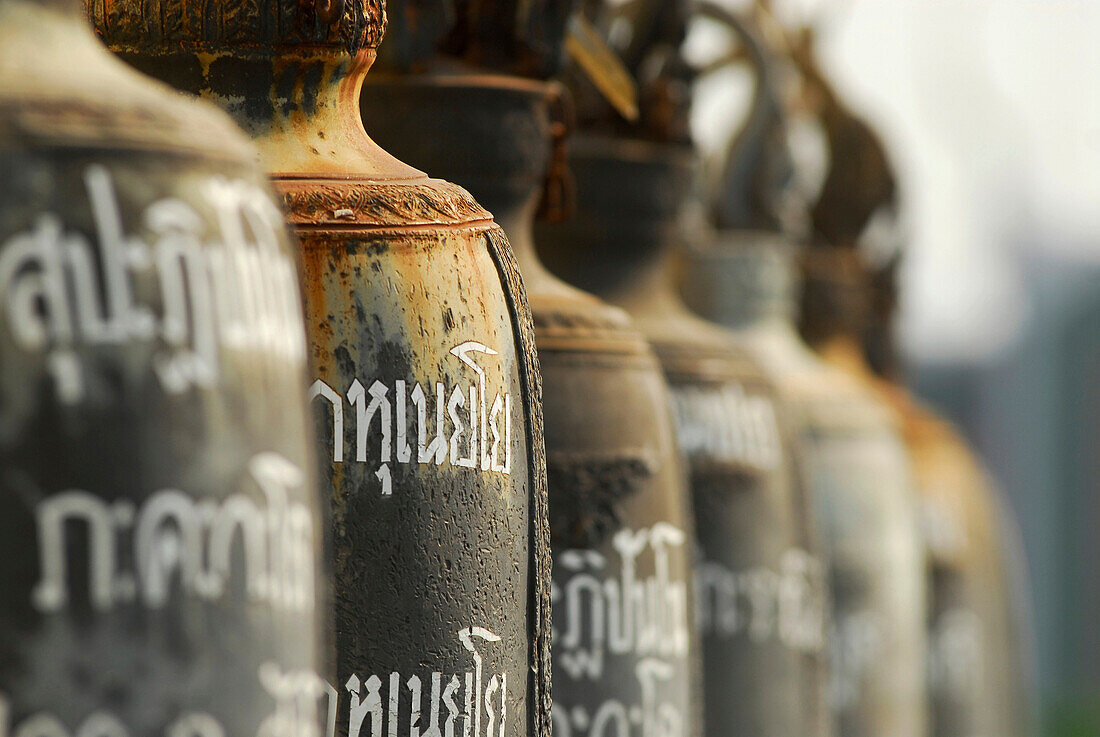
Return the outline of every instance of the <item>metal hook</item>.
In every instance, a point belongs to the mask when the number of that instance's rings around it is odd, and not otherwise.
[[[576,198],[575,183],[569,167],[567,142],[575,125],[575,112],[571,95],[565,87],[558,83],[550,83],[547,98],[550,117],[551,151],[537,213],[539,219],[548,222],[563,222],[574,212]]]

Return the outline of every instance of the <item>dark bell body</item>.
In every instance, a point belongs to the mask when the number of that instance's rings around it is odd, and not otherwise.
[[[558,737],[647,736],[690,737],[697,732],[696,640],[691,625],[690,579],[694,541],[693,521],[668,406],[668,391],[652,351],[623,312],[552,278],[537,260],[532,239],[532,222],[550,156],[552,89],[545,84],[500,77],[377,79],[364,90],[362,105],[373,136],[410,161],[443,173],[469,188],[503,225],[517,253],[530,298],[544,389],[554,572],[554,732]]]
[[[227,107],[254,137],[299,237],[311,364],[310,393],[321,436],[322,473],[331,497],[336,600],[337,735],[412,734],[481,737],[536,737],[549,729],[549,547],[537,368],[523,289],[503,232],[463,189],[404,165],[369,141],[359,116],[358,93],[382,30],[382,7],[357,0],[328,5],[287,0],[257,8],[243,1],[228,3],[251,19],[256,38],[242,37],[228,23],[213,43],[199,29],[181,40],[177,29],[158,28],[166,38],[111,36],[109,29],[128,25],[108,19],[108,39],[133,62]],[[129,14],[140,13],[137,2],[126,5]],[[335,19],[320,10],[338,7]],[[196,52],[216,52],[213,62]]]
[[[728,333],[691,315],[675,293],[670,263],[680,239],[679,214],[692,180],[692,154],[686,147],[587,138],[573,144],[571,164],[577,180],[578,213],[575,220],[541,229],[539,245],[552,271],[628,310],[656,351],[669,384],[679,439],[690,471],[699,547],[695,571],[697,622],[703,646],[705,735],[828,735],[825,703],[824,580],[807,502],[796,482],[789,438],[772,388],[745,350]]]
[[[133,737],[251,737],[258,734],[316,734],[323,724],[295,706],[301,692],[322,697],[330,674],[323,670],[329,578],[319,565],[323,521],[305,408],[306,346],[294,258],[288,233],[251,148],[223,113],[146,79],[112,58],[94,37],[76,0],[1,0],[0,9],[0,733],[7,735]]]
[[[898,432],[897,419],[863,385],[819,360],[801,340],[793,324],[797,284],[791,247],[781,236],[768,233],[729,233],[718,242],[698,245],[688,262],[683,291],[692,309],[736,331],[773,382],[797,422],[799,460],[814,503],[829,573],[832,603],[832,668],[829,698],[841,737],[881,736],[918,737],[927,734],[924,613],[927,607],[919,523],[910,464]]]

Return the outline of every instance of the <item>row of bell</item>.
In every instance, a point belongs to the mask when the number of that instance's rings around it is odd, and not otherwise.
[[[592,131],[569,142],[577,210],[562,224],[534,223],[561,144],[563,94],[538,75],[373,75],[359,95],[386,20],[381,0],[159,0],[0,0],[0,734],[18,737],[456,737],[697,737],[704,734],[902,737],[1022,734],[1019,657],[995,503],[964,445],[896,388],[871,379],[845,330],[817,346],[846,372],[815,355],[797,335],[794,246],[782,233],[726,228],[693,242],[683,284],[696,317],[683,303],[672,266],[695,170],[689,147]],[[252,142],[211,106],[175,94],[132,68],[223,107]],[[852,285],[825,278],[817,286],[834,295]]]

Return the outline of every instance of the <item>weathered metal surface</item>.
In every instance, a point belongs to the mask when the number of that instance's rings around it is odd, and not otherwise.
[[[545,737],[549,729],[549,549],[539,381],[525,296],[503,233],[465,191],[401,164],[368,140],[358,113],[358,92],[373,50],[350,56],[311,44],[238,44],[227,35],[216,58],[180,56],[176,42],[144,46],[127,58],[228,107],[254,136],[300,238],[312,376],[311,397],[322,434],[322,471],[332,498],[336,599],[337,735],[464,732],[469,737]],[[346,0],[344,20],[366,13],[368,28],[381,27],[379,6]],[[311,4],[289,0],[278,5],[308,25]],[[141,2],[117,3],[138,14]]]
[[[691,182],[690,153],[677,147],[588,139],[574,143],[572,161],[578,188],[577,224],[545,227],[540,244],[554,272],[627,308],[656,351],[670,384],[679,438],[690,468],[699,547],[695,570],[697,625],[702,637],[705,734],[826,735],[830,726],[825,709],[824,578],[807,500],[796,483],[791,447],[772,388],[747,354],[728,333],[689,314],[674,292],[670,261],[679,238],[676,219]]]
[[[515,79],[483,77],[375,80],[363,94],[363,108],[373,136],[414,163],[440,171],[471,189],[498,217],[516,250],[529,290],[544,386],[554,573],[554,733],[560,737],[599,737],[611,730],[626,737],[697,735],[696,639],[691,627],[690,577],[694,540],[690,503],[674,441],[667,391],[654,355],[623,312],[561,283],[545,271],[534,254],[531,219],[548,163],[552,125],[548,86]]]
[[[537,488],[528,471],[538,463],[529,446],[532,405],[527,392],[534,368],[525,364],[513,293],[505,292],[498,263],[508,248],[489,218],[405,233],[337,230],[339,221],[303,227],[306,209],[291,210],[303,244],[303,271],[315,380],[312,388],[326,426],[327,478],[332,487],[336,552],[338,673],[344,678],[355,676],[370,690],[372,675],[388,682],[389,717],[404,726],[405,702],[421,710],[422,727],[442,726],[448,715],[436,696],[442,686],[445,704],[473,700],[484,735],[527,735],[538,704],[529,704],[535,581],[531,530],[539,519],[530,501]],[[352,209],[346,193],[331,210]],[[426,188],[418,192],[419,203],[437,195]],[[361,726],[353,706],[351,730]],[[424,692],[406,682],[419,677]]]
[[[324,693],[322,621],[327,617],[328,577],[320,568],[321,515],[304,404],[306,350],[294,259],[287,232],[251,149],[221,112],[180,97],[121,67],[92,35],[75,0],[1,0],[0,10],[0,734],[243,737],[259,734],[312,734],[321,726],[294,709],[299,688]]]
[[[800,340],[794,328],[796,281],[792,247],[778,234],[728,231],[715,243],[697,245],[687,263],[683,292],[696,311],[737,331],[759,361],[795,417],[803,476],[814,500],[831,582],[833,632],[830,698],[840,736],[905,735],[916,737],[926,734],[926,697],[924,681],[926,642],[924,619],[927,604],[920,534],[910,466],[896,426],[884,407],[854,380],[819,361]]]
[[[82,0],[97,34],[117,53],[161,55],[173,52],[228,54],[244,57],[269,57],[273,51],[288,54],[343,51],[350,55],[375,49],[381,41],[385,30],[385,0],[269,0],[265,2],[247,2],[243,0],[224,0],[215,6],[191,0],[160,0],[155,11],[144,5],[138,6],[131,0]],[[245,80],[238,79],[235,84],[242,85]],[[235,80],[222,80],[231,85]]]

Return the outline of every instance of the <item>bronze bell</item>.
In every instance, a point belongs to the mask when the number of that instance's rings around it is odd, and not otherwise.
[[[749,54],[759,86],[745,134],[732,149],[712,215],[719,229],[709,242],[693,243],[683,278],[683,293],[694,310],[735,330],[764,368],[795,419],[802,476],[814,501],[830,572],[832,603],[832,653],[830,701],[839,736],[846,737],[887,734],[920,737],[926,733],[924,670],[926,638],[922,624],[926,601],[919,532],[909,461],[893,415],[865,386],[814,356],[797,333],[799,281],[794,223],[808,219],[798,214],[799,198],[790,176],[766,176],[766,172],[790,172],[791,164],[785,142],[786,112],[779,93],[766,91],[780,76],[777,54],[761,44],[754,44]]]
[[[659,20],[640,14],[609,19],[608,25],[629,21],[633,43],[625,56],[639,75],[642,116],[638,125],[627,125],[589,109],[584,133],[570,143],[570,162],[577,186],[577,212],[573,220],[541,226],[536,234],[540,252],[553,273],[627,310],[653,346],[668,381],[677,434],[689,467],[698,541],[695,575],[696,627],[700,634],[703,669],[703,735],[828,735],[829,724],[824,707],[825,603],[824,578],[808,503],[796,481],[790,438],[771,384],[733,335],[690,314],[674,291],[675,252],[687,235],[680,220],[695,178],[695,153],[684,139],[687,80],[677,51],[686,11],[672,3],[650,3]]]
[[[696,736],[697,641],[692,627],[690,589],[695,537],[690,502],[669,412],[668,391],[652,351],[622,311],[564,284],[545,270],[534,251],[533,223],[556,143],[567,118],[559,87],[534,79],[494,75],[378,77],[365,90],[361,103],[372,132],[385,146],[418,165],[439,171],[468,187],[508,233],[528,289],[544,387],[552,549],[554,558],[554,734],[560,737],[663,734],[676,737]]]
[[[811,509],[798,484],[787,426],[771,384],[752,357],[732,335],[689,314],[674,293],[672,260],[680,236],[675,226],[677,203],[683,198],[692,173],[690,152],[673,145],[593,138],[574,141],[572,164],[578,187],[578,220],[540,229],[540,244],[553,271],[627,309],[654,347],[669,382],[678,438],[689,465],[699,547],[695,573],[697,624],[703,645],[705,733],[830,734],[824,709],[825,605],[827,599]],[[586,270],[581,252],[593,254]]]
[[[299,0],[258,3],[226,0],[216,8],[198,0],[179,1],[180,11],[142,20],[142,1],[120,0],[93,6],[99,31],[128,61],[224,106],[254,138],[300,238],[307,323],[313,369],[311,394],[322,434],[322,471],[331,495],[336,597],[337,734],[442,733],[450,737],[461,710],[464,734],[474,737],[545,736],[549,728],[549,544],[539,379],[526,297],[504,233],[466,191],[397,161],[367,138],[359,112],[359,91],[382,34],[384,15],[380,0],[344,0],[342,12]]]
[[[915,402],[900,385],[876,380],[859,342],[869,343],[884,373],[897,363],[887,327],[894,302],[890,277],[899,254],[900,232],[897,223],[897,188],[887,152],[871,128],[844,105],[814,64],[811,45],[803,45],[795,54],[807,85],[815,93],[832,160],[812,221],[820,238],[805,260],[807,284],[803,299],[803,331],[827,358],[831,356],[894,410],[913,465],[923,530],[930,603],[928,618],[928,690],[931,733],[937,737],[980,734],[1026,734],[1029,727],[1020,613],[1014,603],[1003,512],[976,461],[948,425]],[[877,294],[872,286],[865,249],[895,254],[882,273]]]
[[[911,461],[903,442],[898,416],[859,379],[859,348],[837,334],[811,343],[825,361],[844,373],[834,378],[850,394],[843,408],[835,407],[815,423],[835,422],[831,434],[817,444],[809,472],[822,475],[819,483],[831,485],[833,497],[823,499],[822,519],[833,546],[833,588],[837,637],[834,694],[841,735],[872,735],[889,726],[900,734],[925,735],[928,721],[925,678],[927,639],[923,624],[928,601],[919,518]],[[859,297],[842,286],[832,300],[837,310],[859,310]],[[817,277],[808,277],[803,306],[824,324],[823,310],[809,308],[808,293],[816,293]],[[820,246],[803,255],[804,262],[819,266]],[[825,410],[824,403],[813,409]]]
[[[223,113],[146,79],[114,60],[94,37],[77,0],[0,0],[0,733],[20,735],[191,735],[195,737],[249,737],[265,730],[308,735],[321,727],[295,709],[283,683],[320,694],[327,688],[325,625],[330,585],[319,554],[323,521],[305,409],[306,344],[294,256],[287,230],[251,147]]]
[[[691,514],[667,405],[667,391],[653,354],[624,313],[551,277],[536,257],[532,234],[534,214],[562,214],[569,204],[569,181],[562,164],[571,120],[569,99],[559,86],[543,81],[558,62],[568,3],[485,3],[472,4],[419,67],[427,73],[374,77],[364,88],[362,107],[371,135],[402,157],[468,187],[508,233],[528,289],[544,386],[555,612],[553,727],[557,737],[597,737],[608,734],[694,736],[697,644],[691,629],[690,577],[694,539]],[[422,17],[423,3],[408,1],[391,6],[402,28],[413,28],[408,16]],[[531,12],[559,20],[531,26]]]
[[[899,385],[879,381],[876,387],[902,418],[903,435],[912,459],[922,517],[931,604],[927,623],[929,640],[928,669],[931,733],[936,737],[958,737],[976,734],[1028,735],[1031,729],[1027,675],[1029,670],[1023,647],[1027,622],[1014,597],[1014,574],[1009,553],[1013,519],[964,441],[949,424],[918,403]]]
[[[1017,592],[1026,586],[1026,571],[1016,567],[1018,531],[1010,510],[959,432],[912,396],[903,384],[903,369],[891,331],[897,300],[897,270],[903,255],[896,232],[893,256],[877,267],[862,263],[861,275],[871,302],[863,331],[866,360],[878,376],[870,383],[901,417],[903,436],[912,459],[922,519],[931,603],[928,619],[929,645],[928,676],[931,728],[934,737],[961,737],[977,734],[998,734],[1021,737],[1030,733],[1033,723],[1029,686],[1030,664],[1026,655],[1029,621]]]
[[[923,678],[925,639],[922,624],[925,601],[918,523],[915,513],[910,468],[894,419],[852,379],[820,361],[801,340],[794,325],[798,279],[794,245],[781,232],[721,230],[713,242],[693,244],[684,273],[684,295],[695,310],[733,329],[748,345],[794,417],[801,474],[816,505],[818,525],[830,570],[833,627],[830,702],[841,734],[877,734],[876,725],[910,735],[924,735],[925,702]]]

